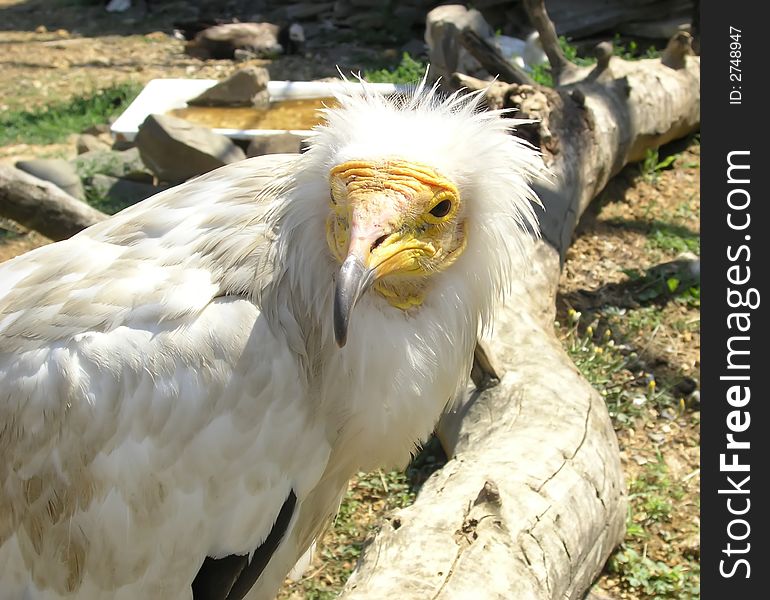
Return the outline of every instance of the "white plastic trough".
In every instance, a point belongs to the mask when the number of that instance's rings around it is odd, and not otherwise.
[[[116,139],[132,141],[138,132],[139,127],[150,114],[163,114],[175,109],[185,108],[189,100],[216,84],[218,80],[204,79],[154,79],[149,82],[135,99],[111,126],[111,130]],[[363,89],[359,82],[269,81],[267,87],[270,101],[329,97],[343,90],[355,91]],[[258,136],[289,132],[299,136],[308,134],[309,130],[281,130],[213,128],[213,131],[234,139],[249,139]],[[385,95],[390,95],[402,90],[404,86],[387,83],[369,83],[367,87]]]

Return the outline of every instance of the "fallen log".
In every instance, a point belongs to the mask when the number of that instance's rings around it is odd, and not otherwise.
[[[16,168],[0,164],[0,216],[10,219],[29,229],[34,230],[55,241],[66,239],[83,229],[104,219],[108,216],[85,203],[71,196],[52,183],[42,180]]]
[[[617,440],[603,399],[580,374],[554,335],[555,296],[561,265],[580,215],[613,175],[628,163],[643,158],[646,151],[698,130],[700,61],[689,53],[680,36],[662,58],[628,62],[612,56],[606,47],[600,49],[601,59],[593,69],[562,63],[558,88],[475,80],[457,73],[452,80],[470,89],[486,88],[489,106],[520,109],[517,117],[538,119],[534,124],[521,127],[518,132],[540,148],[554,178],[537,188],[545,208],[541,221],[544,239],[532,246],[522,264],[523,276],[498,317],[493,334],[485,340],[486,354],[492,354],[500,384],[487,390],[472,389],[441,422],[438,435],[452,459],[426,482],[413,505],[390,515],[365,551],[341,596],[345,600],[398,597],[402,600],[506,599],[541,600],[582,598],[625,532],[626,500]]]

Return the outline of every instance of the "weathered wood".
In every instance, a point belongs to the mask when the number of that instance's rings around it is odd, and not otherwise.
[[[107,218],[106,214],[71,196],[52,183],[42,180],[16,168],[0,164],[0,216],[8,218],[27,228],[32,229],[55,241],[66,239],[87,227]]]
[[[626,163],[644,158],[645,151],[698,129],[700,59],[683,53],[681,68],[671,68],[658,59],[629,62],[607,56],[600,67],[575,69],[569,83],[557,88],[484,82],[458,74],[452,80],[472,88],[489,86],[488,104],[494,107],[519,107],[518,117],[538,119],[536,124],[520,127],[519,133],[539,146],[553,176],[550,182],[536,187],[546,209],[541,218],[543,240],[534,244],[520,265],[522,276],[499,315],[492,335],[485,340],[497,358],[496,368],[502,375],[499,385],[483,391],[472,389],[441,422],[440,439],[452,459],[426,482],[414,505],[390,515],[368,548],[340,598],[347,600],[399,597],[403,600],[457,600],[470,598],[532,600],[581,599],[624,534],[626,501],[617,441],[603,400],[579,373],[553,334],[554,300],[562,262],[579,217],[591,201]]]
[[[523,4],[531,23],[538,31],[540,42],[549,61],[552,77],[555,84],[561,83],[563,76],[576,67],[566,58],[559,43],[555,28],[546,11],[543,0],[523,0]]]
[[[500,80],[510,83],[535,83],[530,76],[511,62],[507,61],[500,51],[489,42],[480,36],[473,29],[465,28],[459,32],[459,40],[461,44],[481,65],[485,70],[498,76]]]

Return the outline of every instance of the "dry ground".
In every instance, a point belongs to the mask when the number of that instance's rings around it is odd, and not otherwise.
[[[617,431],[631,502],[626,543],[598,583],[616,598],[699,598],[700,470],[700,415],[699,411],[700,333],[699,285],[671,293],[668,280],[685,277],[665,265],[689,252],[699,255],[700,179],[700,146],[697,136],[662,149],[677,156],[672,169],[644,174],[639,165],[630,165],[613,180],[583,216],[563,269],[557,306],[561,333],[569,347],[592,325],[594,345],[607,353],[620,349],[624,367],[613,376],[616,388],[598,386],[605,393]],[[572,334],[569,309],[580,312],[579,334]],[[615,348],[606,348],[608,329]],[[618,388],[626,393],[616,399]]]
[[[604,389],[615,422],[631,499],[628,536],[597,584],[597,595],[615,598],[697,598],[699,547],[699,300],[691,287],[671,292],[670,279],[681,279],[679,272],[649,270],[688,251],[699,254],[700,148],[697,136],[665,149],[658,159],[675,152],[678,157],[670,169],[643,169],[633,164],[614,179],[582,219],[565,263],[557,307],[557,331],[581,365],[581,356],[593,357],[580,367],[590,376],[592,369],[612,374]],[[201,61],[185,56],[181,42],[170,36],[170,15],[164,14],[134,23],[73,0],[43,1],[0,0],[0,112],[25,107],[35,107],[128,80],[144,83],[155,77],[221,78],[240,66],[228,61]],[[442,459],[435,452],[407,477],[393,473],[362,474],[352,485],[347,503],[334,531],[324,539],[308,577],[286,589],[284,598],[331,598],[353,565],[365,538],[384,511],[411,501],[415,485]],[[268,64],[273,79],[334,76],[336,63],[347,69],[360,69],[375,60],[397,56],[398,48],[366,48],[344,43],[315,50],[306,57],[286,57]],[[0,235],[0,261],[48,242],[44,237],[1,222],[8,233]],[[33,156],[71,156],[75,148],[72,141],[42,147],[20,143],[0,148],[0,159],[7,162]]]

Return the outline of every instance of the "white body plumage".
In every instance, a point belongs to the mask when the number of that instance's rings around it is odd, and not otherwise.
[[[248,597],[271,599],[285,576],[334,515],[349,478],[358,470],[405,463],[414,445],[430,433],[445,404],[465,385],[476,335],[509,281],[517,250],[535,224],[527,180],[541,169],[536,153],[508,134],[508,124],[495,113],[477,113],[473,99],[436,100],[434,91],[420,90],[402,105],[370,94],[343,97],[304,155],[265,156],[234,164],[162,193],[64,241],[35,250],[0,266],[0,599],[191,599],[191,584],[205,558],[251,553],[264,542],[290,492],[297,498],[285,533]],[[429,164],[449,175],[465,199],[466,249],[448,269],[434,274],[422,305],[404,312],[371,290],[355,307],[346,346],[337,347],[332,320],[334,281],[340,265],[328,248],[325,228],[329,209],[329,169],[347,160],[395,157]]]

